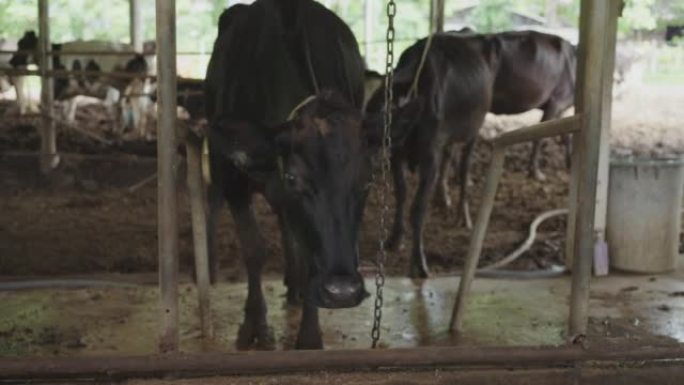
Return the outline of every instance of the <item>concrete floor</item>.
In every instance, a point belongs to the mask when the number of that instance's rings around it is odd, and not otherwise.
[[[477,279],[465,324],[465,334],[456,341],[446,331],[459,278],[435,278],[419,284],[403,278],[389,278],[385,291],[382,343],[385,347],[403,347],[454,344],[477,345],[559,345],[566,341],[565,329],[568,311],[569,277],[527,281]],[[6,292],[0,294],[0,355],[43,355],[148,354],[156,352],[157,293],[154,285],[133,289],[96,289]],[[592,342],[615,338],[641,344],[684,342],[684,270],[670,275],[650,276],[616,275],[594,280],[592,288],[590,333]],[[181,344],[184,351],[232,351],[235,336],[242,319],[242,308],[246,293],[244,284],[221,284],[212,290],[212,301],[215,338],[208,342],[199,338],[195,289],[190,284],[181,287]],[[369,348],[373,301],[370,297],[358,308],[342,310],[321,310],[321,320],[326,349]],[[279,349],[291,349],[296,334],[299,309],[284,307],[284,288],[278,279],[268,279],[264,283],[269,312],[269,323],[274,329]],[[372,280],[367,280],[368,290],[373,291]]]

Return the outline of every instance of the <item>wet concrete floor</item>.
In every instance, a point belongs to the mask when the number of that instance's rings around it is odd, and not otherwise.
[[[458,281],[456,277],[432,279],[419,283],[403,278],[391,278],[387,281],[383,314],[382,344],[387,348],[454,344],[473,345],[560,345],[566,341],[566,321],[568,317],[569,277],[539,280],[476,279],[474,292],[465,323],[465,333],[458,340],[451,337],[447,331]],[[0,356],[53,355],[146,354],[156,352],[158,308],[158,297],[155,285],[129,289],[40,290],[0,293]],[[655,276],[615,275],[594,280],[592,285],[590,342],[612,337],[642,344],[684,342],[684,270],[674,274]],[[181,348],[185,351],[231,351],[241,319],[246,292],[245,285],[223,283],[211,290],[215,337],[207,342],[200,338],[194,286],[188,284],[181,286]],[[360,307],[343,310],[321,310],[321,324],[327,349],[369,348],[373,301],[371,296]],[[279,349],[291,349],[296,335],[299,309],[285,306],[284,289],[280,279],[266,279],[264,286],[269,310],[268,321],[274,330]],[[369,279],[366,286],[373,292],[373,282]]]

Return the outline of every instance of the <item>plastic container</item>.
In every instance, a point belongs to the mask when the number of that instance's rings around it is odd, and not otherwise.
[[[684,185],[684,159],[678,158],[642,159],[629,158],[611,160],[607,226],[607,237],[612,267],[626,271],[642,273],[662,273],[675,270],[677,266],[681,220],[681,213]]]

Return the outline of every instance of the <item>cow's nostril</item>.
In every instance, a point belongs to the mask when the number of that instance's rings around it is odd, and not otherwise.
[[[346,276],[337,276],[328,278],[321,286],[320,297],[320,303],[322,307],[333,308],[341,308],[357,306],[366,296],[363,283],[362,277]]]

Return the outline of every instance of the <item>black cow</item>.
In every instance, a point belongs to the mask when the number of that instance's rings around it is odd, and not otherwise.
[[[576,68],[576,49],[572,44],[557,36],[533,31],[499,33],[486,36],[496,39],[501,47],[498,70],[494,88],[491,112],[495,114],[518,114],[534,109],[541,109],[543,113],[542,122],[560,117],[564,111],[570,108],[574,103]],[[529,176],[541,180],[546,178],[539,168],[540,141],[534,141],[528,170]],[[439,199],[448,206],[447,173],[442,176]],[[569,142],[566,136],[566,159],[569,164]]]
[[[289,299],[303,298],[303,312],[296,348],[322,348],[322,343],[318,321],[318,307],[340,308],[357,306],[367,295],[358,267],[357,239],[369,178],[370,150],[363,135],[361,116],[364,67],[355,38],[346,24],[329,10],[312,0],[258,0],[248,6],[244,5],[228,8],[221,16],[219,35],[216,40],[206,75],[206,110],[209,123],[209,142],[212,183],[209,189],[210,213],[209,217],[210,251],[215,248],[216,211],[222,200],[226,200],[235,222],[248,274],[248,291],[244,320],[237,338],[237,348],[272,348],[273,338],[266,322],[266,308],[261,286],[261,271],[267,251],[253,213],[252,196],[262,192],[277,215],[281,225],[287,268],[285,279]],[[215,251],[211,253],[213,271],[216,271],[217,260]]]
[[[423,244],[423,228],[429,202],[441,171],[448,165],[454,144],[463,143],[461,167],[461,180],[466,181],[469,160],[480,128],[491,105],[493,84],[498,64],[500,45],[498,39],[482,36],[459,36],[442,34],[434,36],[419,79],[417,97],[407,96],[423,54],[426,39],[421,40],[406,50],[399,59],[393,84],[396,108],[394,130],[401,126],[409,126],[409,134],[404,145],[392,150],[392,169],[397,207],[391,236],[388,242],[388,248],[398,248],[404,233],[403,216],[406,194],[406,186],[403,166],[406,161],[412,170],[418,169],[419,184],[411,209],[411,223],[413,230],[413,244],[409,274],[413,277],[427,277],[428,271]],[[383,109],[382,87],[370,101],[367,110],[371,115]],[[468,217],[466,184],[462,182],[459,209],[459,215]]]

